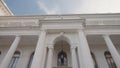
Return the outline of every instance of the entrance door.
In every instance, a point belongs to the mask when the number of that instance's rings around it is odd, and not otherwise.
[[[66,51],[65,53],[62,49],[58,54],[57,65],[60,66],[67,66],[68,63],[66,62],[68,61]]]

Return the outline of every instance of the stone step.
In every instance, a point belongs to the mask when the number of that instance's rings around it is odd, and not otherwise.
[[[55,68],[73,68],[71,67],[63,66],[60,66],[56,67],[52,67]]]

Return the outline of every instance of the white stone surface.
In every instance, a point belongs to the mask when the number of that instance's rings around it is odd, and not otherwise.
[[[48,67],[52,68],[94,68],[94,66],[91,59],[91,51],[95,56],[95,60],[96,58],[98,68],[109,68],[106,60],[104,54],[105,51],[109,50],[113,50],[111,47],[111,49],[106,46],[106,44],[103,38],[102,39],[102,35],[110,35],[115,48],[114,50],[120,54],[120,41],[119,43],[120,37],[120,14],[77,14],[69,15],[52,15],[24,16],[16,16],[0,17],[0,49],[1,53],[0,58],[0,64],[2,64],[4,58],[5,58],[8,51],[14,39],[13,37],[17,35],[21,35],[22,38],[18,47],[14,48],[15,49],[21,52],[21,54],[19,59],[16,65],[16,68],[27,68],[29,62],[30,56],[34,51],[35,53],[35,55],[33,59],[32,68],[48,68]],[[67,54],[68,63],[67,66],[61,67],[62,66],[57,66],[57,63],[58,53],[63,49]],[[51,43],[54,48],[53,52],[47,48]],[[71,49],[72,46],[76,46],[76,49],[72,50]],[[85,33],[78,32],[78,30],[81,30]],[[58,41],[64,41],[63,44],[60,42]],[[76,61],[74,58],[76,53]],[[63,45],[63,48],[60,46]],[[45,32],[42,31],[45,30]],[[9,56],[7,56],[7,57],[11,57]],[[39,35],[39,40],[38,38]],[[52,56],[53,54],[53,58]],[[73,64],[74,62],[74,66]],[[78,63],[78,67],[77,66]]]
[[[16,36],[15,39],[12,44],[6,55],[3,60],[1,64],[0,63],[0,68],[7,68],[12,57],[15,52],[18,45],[20,41],[21,37],[20,36]]]
[[[120,61],[120,56],[117,50],[111,40],[108,35],[103,35],[103,37],[110,52],[114,60],[114,62],[115,62],[117,67],[120,68],[120,63],[119,65]]]

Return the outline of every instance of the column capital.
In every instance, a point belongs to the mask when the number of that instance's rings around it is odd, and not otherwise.
[[[44,30],[40,30],[40,35],[39,33],[38,37],[41,37],[41,35],[46,35],[46,31]]]
[[[79,29],[77,30],[78,32],[83,31],[83,29]]]
[[[71,45],[73,45],[77,46],[81,43],[71,43]]]
[[[50,44],[47,46],[49,49],[53,49],[54,48],[52,44]]]
[[[42,29],[44,28],[40,29],[40,31],[45,31],[45,33],[47,29]]]
[[[71,46],[71,49],[73,49],[77,48],[77,46]]]
[[[109,35],[108,34],[104,34],[104,35],[101,36],[103,37],[109,37]]]
[[[15,35],[15,37],[21,37],[21,35]]]
[[[45,29],[41,29],[40,32],[46,32],[46,30]]]
[[[88,36],[87,35],[84,31],[84,29],[81,29],[77,30],[78,34],[82,35],[83,33],[84,36]]]

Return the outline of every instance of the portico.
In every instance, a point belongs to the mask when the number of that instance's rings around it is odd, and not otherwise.
[[[91,18],[82,18],[81,16],[79,19],[77,15],[70,15],[66,20],[66,17],[55,19],[52,15],[50,19],[47,15],[45,19],[38,17],[35,18],[31,17],[26,17],[26,19],[21,19],[24,17],[14,17],[16,18],[8,17],[7,21],[3,16],[3,20],[0,21],[2,22],[6,22],[2,24],[0,24],[1,29],[0,34],[0,38],[4,37],[3,38],[3,40],[1,40],[0,39],[2,48],[5,48],[9,45],[8,49],[4,55],[3,56],[0,63],[0,68],[8,68],[12,59],[17,49],[18,52],[20,48],[22,53],[22,51],[25,51],[30,52],[34,52],[34,55],[32,60],[30,64],[31,66],[31,68],[96,68],[95,64],[96,65],[97,63],[98,68],[109,68],[107,61],[104,56],[104,51],[109,51],[114,61],[115,65],[119,68],[120,66],[119,61],[120,63],[120,54],[119,45],[120,43],[115,41],[115,39],[119,39],[120,36],[119,23],[113,24],[105,24],[109,21],[113,21],[108,18],[104,18],[104,16],[103,16],[105,23],[103,22],[98,22],[101,21],[101,17],[99,18],[97,19],[91,16]],[[21,68],[26,68],[28,63],[26,62],[30,59],[25,60],[24,53],[21,55],[17,57],[20,58],[24,57],[26,66],[24,65],[22,66],[25,66]],[[13,39],[8,41],[12,42],[12,44],[9,43],[9,42],[5,44],[5,43],[1,41],[6,41],[9,39],[5,39],[5,36],[8,36]],[[22,62],[22,58],[21,61],[21,62],[18,60],[15,61],[16,64],[12,65],[17,67],[15,68],[20,68],[18,63],[21,63]],[[18,23],[16,23],[15,22],[21,22],[20,20],[22,20],[22,23],[19,23],[19,27],[15,27]],[[91,55],[91,51],[95,56],[95,58]],[[12,25],[14,21],[15,25]],[[25,46],[28,51],[24,48]],[[74,18],[69,18],[69,17],[73,17]],[[2,46],[2,45],[6,45],[7,46]],[[100,59],[104,59],[105,60],[100,60]],[[97,16],[99,17],[99,15],[95,15]],[[113,20],[117,20],[115,19],[113,18]],[[7,23],[8,21],[9,23],[8,25]],[[102,62],[104,63],[102,66]],[[111,40],[114,39],[114,41]],[[25,56],[29,55],[26,53],[27,55]],[[30,22],[29,24],[27,23]],[[116,36],[118,37],[113,37]],[[100,55],[101,57],[98,56]]]

